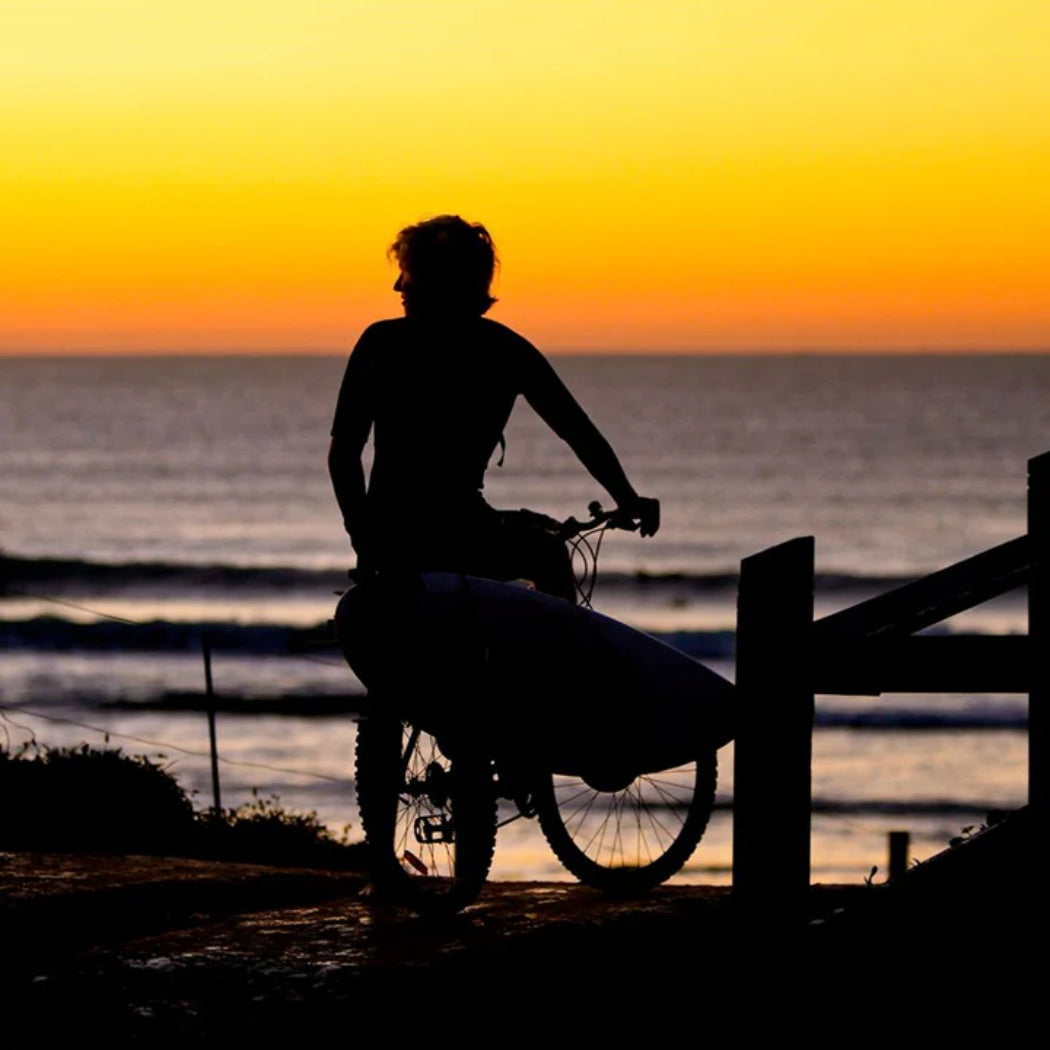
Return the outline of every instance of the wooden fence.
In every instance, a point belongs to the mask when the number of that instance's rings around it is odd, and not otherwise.
[[[812,730],[815,694],[873,695],[890,692],[1012,692],[1029,694],[1028,803],[1037,820],[1050,813],[1050,482],[1049,451],[1028,462],[1028,531],[1025,535],[847,609],[814,621],[814,538],[800,537],[754,555],[740,563],[737,636],[737,682],[741,712],[736,738],[733,831],[733,894],[750,912],[766,920],[796,921],[804,915],[810,880]],[[917,632],[1022,585],[1028,587],[1028,636],[929,636]]]

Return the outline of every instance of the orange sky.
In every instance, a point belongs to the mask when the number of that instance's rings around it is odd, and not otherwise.
[[[5,4],[0,35],[0,223],[7,251],[0,263],[0,352],[344,350],[368,320],[398,312],[385,248],[400,225],[452,211],[489,225],[504,261],[493,317],[515,326],[547,350],[1041,349],[1050,347],[1050,62],[1050,5],[1043,0],[618,0],[375,0],[371,3],[310,0],[14,0]]]

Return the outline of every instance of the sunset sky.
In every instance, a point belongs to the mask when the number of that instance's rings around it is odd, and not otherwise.
[[[6,0],[0,11],[0,344],[1,352],[280,350],[344,352],[366,322],[399,311],[385,248],[400,226],[452,211],[489,226],[504,261],[492,316],[516,327],[546,350],[1050,349],[1050,3],[1042,0],[408,0]]]

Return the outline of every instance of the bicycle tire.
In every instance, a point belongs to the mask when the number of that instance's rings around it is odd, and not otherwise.
[[[682,767],[641,776],[607,791],[581,777],[545,775],[536,784],[532,798],[544,837],[564,867],[582,882],[611,895],[633,895],[653,888],[677,873],[693,854],[705,831],[713,809],[717,776],[717,752],[711,752]]]
[[[497,819],[492,763],[481,755],[467,750],[450,760],[434,736],[410,722],[379,713],[363,720],[358,724],[355,759],[355,780],[359,814],[365,837],[373,889],[379,898],[405,905],[424,915],[452,914],[473,903],[485,883],[494,855]]]

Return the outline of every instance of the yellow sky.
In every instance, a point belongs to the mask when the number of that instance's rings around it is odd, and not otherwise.
[[[441,212],[458,212],[491,228],[504,262],[493,315],[548,349],[994,349],[1050,347],[1050,5],[1044,0],[601,0],[178,0],[7,0],[0,8],[0,285],[0,351],[345,349],[368,320],[398,312],[385,247],[401,225]]]

